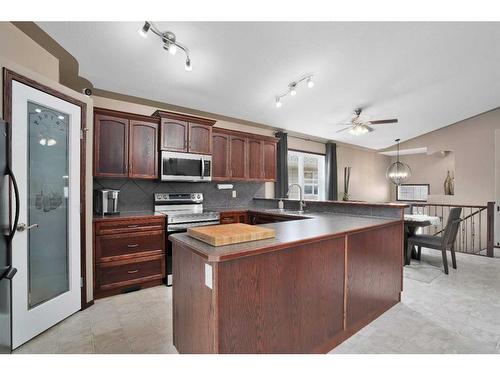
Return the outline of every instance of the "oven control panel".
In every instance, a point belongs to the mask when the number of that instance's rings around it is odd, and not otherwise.
[[[154,200],[155,204],[168,204],[189,203],[203,203],[203,193],[154,193]]]

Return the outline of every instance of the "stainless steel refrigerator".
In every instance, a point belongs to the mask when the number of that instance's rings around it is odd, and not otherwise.
[[[19,199],[16,182],[10,168],[10,152],[9,131],[8,124],[0,119],[0,223],[0,228],[1,232],[0,239],[0,354],[11,353],[11,281],[17,270],[11,266],[11,240],[15,233],[13,229],[17,226]],[[14,210],[15,214],[11,216],[11,210]]]

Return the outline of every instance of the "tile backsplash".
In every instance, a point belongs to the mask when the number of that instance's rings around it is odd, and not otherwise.
[[[119,201],[119,208],[120,212],[151,210],[153,209],[153,193],[180,192],[195,192],[204,194],[204,209],[218,208],[245,207],[252,205],[253,197],[259,197],[263,198],[265,195],[264,183],[237,182],[231,183],[234,185],[233,190],[236,190],[237,197],[232,199],[232,190],[218,190],[216,182],[204,183],[164,182],[153,180],[109,179],[94,179],[94,189],[107,188],[120,190]]]

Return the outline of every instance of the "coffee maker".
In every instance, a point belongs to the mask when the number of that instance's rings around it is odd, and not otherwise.
[[[107,189],[95,189],[94,192],[94,212],[99,215],[108,215],[119,214],[118,206],[118,202],[119,190]]]

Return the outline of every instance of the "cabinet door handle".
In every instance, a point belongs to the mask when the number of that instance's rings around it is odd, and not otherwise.
[[[140,225],[135,224],[137,225],[128,225],[128,228],[136,228]]]
[[[134,274],[138,272],[140,270],[135,269],[137,270],[130,270],[126,272],[129,274]]]
[[[130,248],[135,248],[139,246],[139,244],[128,244],[127,247]]]

